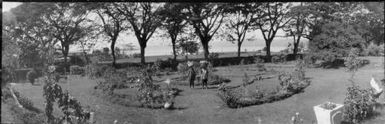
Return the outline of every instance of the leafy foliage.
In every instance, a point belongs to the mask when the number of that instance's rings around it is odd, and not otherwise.
[[[325,60],[323,61],[329,62],[333,62],[338,59],[342,57],[347,56],[351,48],[357,48],[361,50],[362,50],[363,46],[363,40],[360,35],[356,31],[353,26],[349,25],[345,23],[333,22],[323,25],[323,26],[320,34],[315,36],[312,42],[310,42],[309,46],[311,51],[309,52],[313,53],[317,53],[315,54],[311,54],[318,59]]]
[[[143,71],[141,76],[140,79],[138,91],[137,96],[138,101],[140,102],[142,106],[152,108],[158,108],[162,107],[165,103],[168,103],[173,104],[174,101],[173,100],[176,94],[172,92],[176,92],[174,91],[176,90],[169,87],[165,89],[160,88],[160,86],[153,83],[153,81],[151,77],[151,73],[148,72],[148,70],[144,70],[146,71]]]
[[[384,44],[379,46],[378,46],[374,44],[368,44],[370,45],[365,48],[367,49],[364,49],[363,54],[367,56],[381,56],[382,54],[382,57],[385,53],[384,48]]]
[[[270,92],[270,93],[259,90],[262,88],[257,87],[255,92],[249,93],[251,92],[247,90],[246,86],[254,82],[254,80],[250,81],[246,74],[245,75],[242,86],[238,87],[225,87],[220,88],[218,95],[227,105],[228,107],[232,108],[236,108],[262,104],[271,102],[287,98],[293,95],[303,91],[306,87],[310,85],[310,80],[304,78],[304,66],[303,62],[298,62],[293,72],[291,73],[281,73],[278,78],[280,81],[280,87],[277,87],[276,91]]]
[[[185,11],[181,14],[184,19],[191,25],[192,25],[195,30],[195,32],[194,32],[199,38],[201,42],[203,48],[204,54],[204,56],[206,60],[208,59],[209,51],[209,43],[218,30],[222,24],[224,18],[223,13],[225,9],[225,4],[217,3],[187,3],[183,5]]]
[[[70,66],[70,73],[74,75],[85,75],[85,71],[84,68],[76,65],[72,66]]]
[[[344,112],[344,119],[349,122],[352,123],[358,123],[360,122],[367,117],[373,112],[372,106],[375,102],[371,95],[372,91],[369,89],[362,89],[357,85],[353,83],[352,85],[347,88],[347,91],[346,96],[344,102],[345,107]]]
[[[114,3],[115,7],[118,11],[118,12],[124,16],[127,22],[129,22],[132,28],[130,28],[135,34],[141,49],[141,63],[145,65],[145,55],[144,51],[147,45],[148,40],[151,38],[155,31],[161,24],[161,19],[159,14],[161,11],[161,7],[159,4],[151,3],[145,2],[147,3],[120,3],[118,4]]]
[[[48,120],[48,123],[53,123],[59,121],[63,121],[64,119],[68,121],[79,121],[85,123],[86,121],[89,117],[89,112],[85,111],[77,100],[70,96],[68,92],[63,92],[61,86],[57,84],[56,83],[51,74],[48,74],[48,75],[45,80],[45,83],[43,87],[43,95],[46,101],[45,112],[46,115]],[[62,111],[65,115],[65,116],[58,120],[58,119],[53,116],[53,105],[55,101],[58,102],[58,106]],[[76,120],[70,120],[72,119],[68,117],[71,115],[77,117]]]
[[[349,55],[345,58],[345,62],[344,64],[346,65],[347,69],[347,71],[352,72],[354,72],[358,70],[358,68],[362,67],[365,63],[364,64],[364,60],[358,58],[359,50],[359,49],[354,48],[350,50]]]

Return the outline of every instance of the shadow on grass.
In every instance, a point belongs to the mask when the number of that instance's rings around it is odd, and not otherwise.
[[[186,107],[173,107],[169,109],[166,110],[184,110],[188,108]]]
[[[208,85],[207,89],[218,89],[218,86],[213,86],[209,87]],[[203,90],[207,88],[199,87],[194,89],[203,89]]]

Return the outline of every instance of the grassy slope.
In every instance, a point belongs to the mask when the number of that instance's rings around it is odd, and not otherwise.
[[[116,105],[92,95],[93,86],[95,85],[94,81],[82,78],[78,79],[72,79],[69,90],[82,104],[91,106],[91,108],[96,110],[97,123],[104,124],[112,123],[115,119],[121,122],[126,121],[137,123],[167,123],[171,124],[188,123],[194,124],[203,123],[222,123],[226,124],[239,123],[256,123],[259,116],[264,124],[289,123],[290,118],[296,112],[300,112],[304,119],[305,123],[310,123],[316,119],[312,106],[328,101],[342,103],[346,92],[346,87],[351,83],[347,81],[349,74],[342,69],[308,69],[306,75],[312,79],[311,85],[305,89],[304,93],[297,94],[284,100],[266,104],[238,109],[230,109],[223,106],[223,102],[216,96],[216,89],[203,90],[199,89],[191,89],[186,86],[179,86],[180,89],[185,90],[176,99],[176,106],[181,109],[170,111],[161,109],[159,110],[154,110]],[[374,66],[381,63],[383,58],[375,57],[369,57],[371,64],[362,68],[357,72],[355,81],[364,88],[368,88],[370,79],[372,75],[377,79],[382,79],[384,76],[383,66]],[[28,84],[22,84],[15,87],[34,102],[35,106],[43,110],[42,86],[32,86]],[[232,80],[231,85],[236,85],[241,82],[244,70],[253,70],[253,65],[247,65],[243,67],[237,66],[218,68],[220,74],[226,75]],[[385,120],[385,109],[378,110],[381,115],[366,122],[368,124],[382,124]],[[278,83],[276,78],[258,82],[265,87],[273,87]],[[288,69],[286,68],[274,68],[279,71]],[[56,115],[61,112],[55,110]],[[66,83],[62,86],[68,86]]]

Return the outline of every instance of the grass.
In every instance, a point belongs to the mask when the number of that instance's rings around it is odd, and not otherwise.
[[[216,94],[217,89],[210,89],[204,90],[199,87],[195,89],[191,89],[187,86],[176,86],[183,91],[179,95],[175,100],[175,106],[179,109],[171,110],[157,109],[155,110],[115,104],[93,94],[93,88],[96,84],[94,80],[90,80],[86,78],[70,78],[69,83],[62,83],[63,89],[68,89],[73,96],[81,102],[83,106],[88,106],[95,111],[97,124],[107,124],[117,120],[121,123],[125,122],[129,122],[137,124],[152,123],[160,123],[177,124],[181,123],[198,124],[202,123],[221,124],[230,124],[235,123],[254,124],[258,122],[258,118],[261,118],[263,124],[286,124],[290,122],[291,117],[298,111],[306,123],[311,123],[316,120],[315,114],[313,110],[313,106],[329,101],[336,103],[343,103],[345,96],[347,86],[351,83],[347,80],[351,74],[346,72],[344,68],[334,69],[311,68],[306,70],[306,76],[311,79],[311,85],[305,89],[303,93],[297,94],[283,100],[265,104],[236,109],[227,108]],[[382,64],[383,57],[366,57],[371,63],[363,67],[356,73],[355,82],[363,88],[370,87],[369,81],[372,75],[375,79],[380,80],[384,78],[384,72]],[[215,74],[221,75],[231,80],[230,85],[240,85],[242,82],[242,77],[245,71],[250,75],[256,75],[261,74],[255,68],[255,64],[251,65],[218,67]],[[31,99],[35,106],[44,111],[44,100],[42,96],[42,85],[38,86],[32,86],[29,84],[19,84],[14,87],[22,94]],[[266,90],[271,90],[279,83],[276,76],[258,82],[250,85],[258,85]],[[385,108],[380,108],[376,110],[378,115],[362,123],[366,124],[383,124],[385,121]],[[277,71],[289,71],[294,64],[288,63],[286,64],[265,64],[267,70],[273,69]],[[174,77],[178,74],[162,76],[159,80]],[[53,114],[61,114],[57,107]],[[117,91],[121,93],[126,91]]]

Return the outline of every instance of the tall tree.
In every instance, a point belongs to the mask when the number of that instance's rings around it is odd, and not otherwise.
[[[113,60],[112,64],[115,68],[116,66],[116,60],[115,45],[120,32],[121,32],[127,29],[127,27],[124,22],[125,22],[125,18],[118,10],[114,8],[115,6],[111,3],[103,3],[99,4],[100,7],[95,10],[102,22],[104,34],[105,33],[110,39],[111,44],[110,45],[111,53]]]
[[[270,52],[271,44],[272,42],[275,37],[278,30],[282,28],[289,22],[284,16],[287,13],[289,6],[290,8],[290,4],[280,3],[282,2],[275,2],[273,3],[264,3],[262,12],[266,14],[267,15],[260,19],[256,19],[255,24],[258,26],[262,33],[266,46],[266,59],[269,63],[271,60],[271,50]]]
[[[52,28],[51,32],[52,32],[54,37],[60,42],[61,50],[64,57],[64,61],[66,65],[67,69],[69,67],[67,63],[67,58],[71,44],[73,44],[86,37],[88,33],[92,30],[90,23],[91,21],[87,19],[87,16],[89,12],[85,6],[83,5],[86,3],[55,3],[55,5],[48,10],[52,12],[51,14],[47,15],[46,14],[46,19],[49,20],[49,24]]]
[[[20,49],[21,50],[19,56],[21,64],[30,67],[34,67],[41,66],[45,64],[52,64],[53,60],[48,54],[49,53],[49,49],[53,47],[58,41],[54,37],[52,33],[52,29],[49,25],[48,21],[42,17],[51,14],[51,11],[46,11],[48,8],[55,6],[51,3],[23,3],[17,7],[10,10],[8,14],[13,15],[6,19],[10,19],[4,23],[2,28],[4,33],[9,35],[10,40],[16,42]]]
[[[156,29],[160,26],[161,22],[161,21],[158,14],[160,10],[161,6],[160,4],[148,3],[120,3],[118,4],[114,4],[116,8],[119,12],[125,16],[126,21],[128,21],[131,25],[133,31],[139,43],[141,52],[141,63],[145,65],[145,50],[148,41],[154,33]]]
[[[308,32],[308,23],[309,23],[307,18],[309,14],[309,13],[305,7],[303,5],[301,2],[299,6],[295,6],[291,8],[290,9],[290,10],[285,17],[289,19],[289,22],[283,28],[283,29],[286,33],[286,36],[294,38],[293,39],[293,52],[294,56],[296,56],[298,52],[298,48],[300,43],[301,38],[305,37],[307,32]]]
[[[181,16],[180,18],[180,13],[182,12],[183,8],[180,4],[176,3],[168,3],[166,4],[165,4],[162,11],[161,12],[161,16],[163,21],[162,26],[167,32],[168,33],[168,37],[171,39],[172,47],[173,51],[174,61],[176,61],[177,53],[176,48],[176,44],[178,37],[179,34],[183,33],[183,30],[187,23],[186,22]]]
[[[224,16],[224,4],[212,3],[185,3],[184,6],[183,17],[187,20],[189,24],[193,26],[195,30],[195,34],[199,37],[202,45],[203,46],[204,54],[205,59],[207,60],[209,55],[209,43],[220,27],[222,25]]]
[[[225,36],[227,40],[232,42],[236,41],[237,43],[237,56],[240,57],[241,46],[243,42],[245,39],[246,34],[252,30],[252,25],[254,21],[255,20],[262,17],[264,15],[259,15],[262,14],[257,12],[261,11],[260,9],[261,3],[241,3],[237,4],[232,4],[227,6],[225,11],[226,15],[225,24],[225,28],[227,29],[224,33]]]

